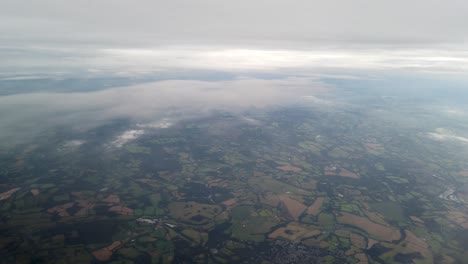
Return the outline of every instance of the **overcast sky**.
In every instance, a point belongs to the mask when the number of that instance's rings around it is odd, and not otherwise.
[[[320,1],[312,0],[234,0],[230,1],[214,0],[172,0],[168,1],[94,0],[67,1],[62,0],[0,0],[0,58],[3,62],[3,71],[9,68],[17,72],[19,68],[55,66],[56,68],[81,67],[91,71],[122,64],[127,68],[134,67],[145,68],[141,58],[150,58],[153,62],[147,70],[160,69],[161,65],[154,65],[155,60],[171,66],[203,68],[212,65],[223,68],[246,69],[264,67],[268,69],[280,65],[315,66],[325,58],[325,64],[339,67],[356,63],[356,58],[360,57],[357,67],[419,67],[463,71],[468,65],[467,49],[468,31],[468,1],[464,0],[355,0],[351,1],[335,0]],[[214,59],[213,54],[221,55],[224,60]],[[305,56],[314,63],[300,59]],[[180,57],[176,53],[183,50]],[[215,53],[205,53],[208,49]]]
[[[83,0],[79,1],[47,0],[36,1],[24,0],[1,0],[0,19],[0,34],[2,39],[14,42],[78,42],[87,44],[144,45],[156,45],[169,42],[180,44],[215,44],[219,43],[234,44],[270,43],[272,41],[305,43],[321,41],[330,42],[346,42],[356,44],[408,44],[461,43],[468,40],[468,1],[460,0],[391,0],[355,0],[351,1],[335,0],[320,1],[312,0],[237,0],[233,1],[213,0],[173,0],[169,1],[123,0]]]

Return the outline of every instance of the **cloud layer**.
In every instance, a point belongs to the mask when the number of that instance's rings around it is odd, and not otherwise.
[[[253,107],[261,108],[279,104],[299,102],[303,96],[316,96],[327,92],[328,87],[315,79],[309,78],[290,78],[278,80],[268,80],[245,78],[226,81],[215,81],[171,80],[86,93],[35,93],[19,94],[0,97],[0,137],[3,141],[34,136],[49,128],[60,126],[82,130],[85,130],[112,120],[123,118],[139,123],[138,127],[169,126],[168,121],[163,118],[185,118],[198,117],[217,109],[226,109],[232,112],[240,111]],[[307,99],[309,105],[326,105],[327,101],[323,100],[313,100]]]
[[[84,47],[70,48],[29,46],[16,48],[0,48],[0,57],[3,63],[0,67],[0,79],[9,80],[16,79],[23,74],[23,78],[39,77],[47,74],[58,77],[72,74],[81,77],[99,74],[108,74],[122,76],[133,76],[150,75],[162,72],[193,71],[222,71],[238,74],[243,72],[272,73],[288,74],[317,75],[332,71],[345,73],[355,71],[377,71],[394,70],[410,72],[435,73],[445,73],[463,75],[468,71],[468,50],[414,49],[354,49],[322,48],[306,50],[282,49],[254,49],[208,46],[171,46],[152,48],[89,48]]]

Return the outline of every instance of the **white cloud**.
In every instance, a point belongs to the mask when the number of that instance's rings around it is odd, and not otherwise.
[[[65,142],[60,148],[59,146],[59,151],[72,151],[76,150],[82,145],[87,142],[85,140],[81,140],[75,139],[77,140],[69,140],[65,141]]]
[[[399,69],[411,69],[423,71],[438,71],[463,73],[468,71],[468,51],[420,50],[392,50],[374,49],[354,50],[332,49],[304,50],[286,50],[215,48],[182,48],[170,47],[165,49],[107,49],[101,50],[102,58],[106,58],[118,65],[132,66],[136,69],[147,66],[147,69],[182,68],[218,70],[252,70],[267,71],[292,68],[301,69],[325,69],[329,68],[340,69],[370,69],[374,70]]]
[[[137,124],[137,127],[143,128],[147,128],[162,129],[171,127],[173,124],[169,119],[165,118],[160,121],[153,122],[140,124]]]
[[[126,131],[117,137],[111,144],[117,147],[121,147],[125,144],[129,142],[138,138],[146,132],[143,130],[130,130]]]
[[[463,143],[468,143],[468,138],[456,135],[452,132],[446,129],[442,128],[438,128],[434,131],[436,132],[429,132],[428,131],[427,136],[435,140],[442,141],[455,141]]]
[[[85,93],[34,93],[0,96],[0,139],[15,138],[25,135],[34,134],[57,125],[62,125],[81,130],[85,130],[117,118],[127,118],[139,124],[143,129],[168,127],[181,118],[189,118],[207,114],[216,109],[226,109],[234,112],[253,107],[263,108],[277,104],[295,103],[304,95],[319,95],[327,92],[330,88],[314,78],[292,78],[269,80],[246,78],[231,80],[217,81],[171,80],[109,89]],[[125,137],[140,134],[132,132],[123,136],[122,140],[115,141],[116,145],[121,145]]]
[[[66,49],[60,48],[56,51],[50,47],[45,49],[40,47],[17,47],[13,53],[8,49],[0,49],[0,58],[4,59],[0,68],[5,74],[11,72],[2,79],[37,77],[44,73],[51,77],[75,73],[82,77],[103,74],[112,74],[116,76],[125,76],[152,75],[159,72],[187,71],[202,70],[235,72],[239,73],[250,72],[262,72],[288,74],[298,74],[310,76],[341,78],[356,78],[356,76],[340,74],[357,70],[373,71],[400,70],[410,72],[449,73],[464,76],[468,69],[468,51],[455,49],[347,49],[318,47],[307,49],[276,49],[211,46],[167,46],[151,48],[86,48]],[[331,74],[332,69],[335,73]]]

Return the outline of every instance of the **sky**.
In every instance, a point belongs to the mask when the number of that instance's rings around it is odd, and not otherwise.
[[[415,0],[409,1],[357,0],[351,1],[331,0],[327,1],[305,0],[243,0],[233,1],[211,0],[138,1],[120,0],[94,0],[72,1],[48,0],[40,1],[10,0],[2,0],[1,19],[1,34],[3,39],[10,39],[12,43],[29,41],[66,43],[79,42],[84,44],[147,45],[158,45],[164,43],[205,44],[247,44],[279,42],[284,43],[341,42],[354,44],[373,43],[388,45],[418,45],[448,43],[457,44],[468,40],[468,2],[461,0]]]
[[[173,0],[167,1],[131,0],[85,0],[75,1],[53,0],[0,0],[0,88],[25,80],[44,78],[57,79],[99,77],[138,77],[173,76],[141,84],[102,90],[71,91],[67,93],[50,90],[30,89],[23,93],[0,96],[0,113],[8,113],[0,118],[0,140],[45,130],[53,126],[74,126],[78,129],[95,126],[117,118],[127,118],[144,123],[158,122],[166,117],[164,112],[174,106],[184,106],[186,113],[195,112],[199,115],[220,108],[228,108],[232,111],[241,108],[272,106],[278,103],[299,101],[325,108],[338,105],[336,101],[326,101],[327,93],[332,85],[323,79],[347,80],[383,80],[389,76],[394,79],[425,76],[464,84],[468,84],[468,0],[355,0],[351,1],[337,0],[238,0],[234,1],[212,0]],[[399,88],[419,86],[413,81],[405,81]],[[205,77],[182,78],[188,72]]]
[[[406,0],[385,1],[381,0],[327,1],[303,0],[245,0],[231,1],[209,0],[138,1],[122,0],[92,0],[74,1],[52,0],[37,1],[13,0],[0,0],[0,58],[3,62],[0,71],[5,75],[15,72],[31,73],[36,72],[75,72],[82,70],[89,72],[107,72],[122,73],[123,69],[133,68],[133,72],[123,74],[132,74],[178,68],[241,70],[283,68],[314,68],[318,67],[347,68],[354,65],[358,68],[411,68],[432,72],[462,72],[468,69],[468,2],[461,0]]]

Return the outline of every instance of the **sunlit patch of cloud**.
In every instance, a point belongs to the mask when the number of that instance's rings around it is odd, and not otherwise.
[[[112,143],[115,147],[121,147],[127,143],[136,139],[143,135],[146,132],[143,130],[129,130],[127,131],[126,131],[117,137]]]
[[[165,118],[160,121],[158,121],[154,122],[137,124],[137,127],[142,128],[146,128],[163,129],[168,128],[172,126],[173,126],[173,122],[169,119]]]
[[[240,120],[246,123],[247,124],[255,126],[260,126],[262,123],[260,121],[253,118],[242,116],[241,115]]]
[[[325,105],[329,106],[334,105],[337,103],[334,101],[328,100],[321,98],[317,96],[311,95],[300,96],[299,102],[305,105]]]
[[[432,139],[439,141],[454,141],[464,143],[468,143],[468,138],[460,136],[459,136],[455,134],[449,130],[444,128],[438,128],[434,131],[436,132],[430,132],[426,133],[427,136]]]
[[[194,70],[237,72],[263,72],[287,74],[297,74],[327,78],[355,79],[360,77],[348,73],[359,70],[370,71],[400,70],[410,72],[450,74],[456,74],[463,76],[468,70],[468,52],[464,49],[453,49],[431,48],[418,49],[402,48],[389,49],[381,48],[366,48],[354,49],[350,48],[314,47],[307,49],[295,49],[291,47],[281,49],[254,47],[210,46],[178,46],[168,46],[139,48],[99,48],[82,47],[65,49],[60,47],[55,48],[51,47],[45,48],[33,46],[20,47],[13,57],[0,49],[0,56],[8,58],[4,64],[0,66],[3,72],[11,72],[6,78],[29,78],[15,76],[21,71],[27,70],[29,75],[50,73],[66,75],[73,73],[85,74],[91,76],[105,74],[128,77],[147,75],[163,72]],[[330,70],[339,71],[334,73]]]
[[[286,50],[251,49],[212,47],[169,47],[154,49],[102,49],[98,51],[94,64],[105,64],[112,61],[114,66],[131,66],[134,70],[146,68],[155,70],[179,68],[240,71],[246,70],[269,71],[279,69],[283,70],[292,68],[299,69],[358,69],[387,70],[397,69],[414,70],[424,72],[461,73],[468,70],[468,53],[459,51],[427,50],[406,49],[402,50],[366,49],[354,50],[334,49],[300,50]],[[352,76],[342,75],[341,78],[356,78]]]
[[[81,140],[75,139],[77,140],[69,140],[65,141],[65,143],[57,150],[62,151],[73,151],[77,149],[82,145],[86,143],[86,141],[85,140]]]
[[[447,108],[442,111],[447,115],[457,117],[461,117],[466,115],[466,112],[464,110],[455,108]]]
[[[444,104],[439,105],[435,104],[429,104],[421,106],[419,107],[425,111],[434,115],[439,116],[444,118],[449,118],[455,120],[464,120],[462,119],[468,116],[468,109],[465,105],[455,104],[450,105]]]
[[[87,141],[84,140],[71,140],[67,141],[64,145],[64,147],[69,148],[73,148],[78,147],[82,145]]]

